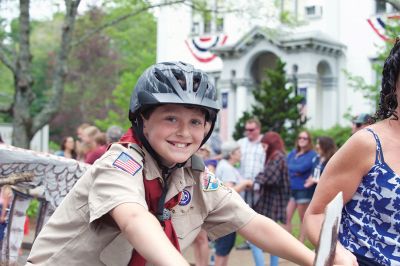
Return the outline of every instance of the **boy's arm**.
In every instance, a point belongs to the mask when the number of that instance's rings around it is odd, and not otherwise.
[[[313,265],[313,262],[315,254],[285,230],[279,225],[267,217],[257,214],[250,222],[238,230],[238,233],[257,246],[271,254],[284,258],[300,265]]]
[[[133,247],[149,262],[155,265],[168,266],[189,265],[183,257],[172,244],[163,231],[162,228],[157,219],[142,206],[135,203],[123,203],[114,208],[110,213],[110,214]]]

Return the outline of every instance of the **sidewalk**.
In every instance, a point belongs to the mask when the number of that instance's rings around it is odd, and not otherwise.
[[[254,264],[251,252],[250,250],[239,250],[233,249],[230,255],[228,266],[253,266]],[[185,257],[191,264],[192,265],[194,265],[193,247],[190,247],[183,253]],[[27,257],[29,253],[29,250],[25,249],[23,249],[23,254],[19,257],[18,262],[18,266],[22,266],[25,264]],[[297,265],[293,263],[283,259],[280,259],[279,264],[279,266],[292,266]],[[266,253],[265,259],[266,263],[266,265],[269,265],[269,254]]]
[[[228,266],[254,266],[252,255],[250,250],[236,250],[235,248],[231,251],[229,259]],[[194,260],[193,249],[194,248],[190,247],[183,253],[185,258],[192,264],[190,265],[194,265]],[[279,266],[292,266],[297,265],[293,263],[283,259],[279,259]],[[269,254],[265,252],[265,257],[266,265],[269,265]]]
[[[228,261],[228,266],[254,266],[252,255],[250,250],[237,250],[233,248],[230,254],[229,263]],[[31,223],[30,227],[30,233],[28,236],[24,236],[22,254],[18,259],[18,265],[23,266],[25,263],[29,253],[30,245],[29,245],[33,240],[35,227],[35,223]],[[194,248],[190,247],[183,252],[185,258],[194,266],[194,258],[193,249]],[[279,266],[293,266],[297,264],[295,264],[284,259],[280,259]],[[265,257],[266,265],[269,265],[269,254],[265,252]]]

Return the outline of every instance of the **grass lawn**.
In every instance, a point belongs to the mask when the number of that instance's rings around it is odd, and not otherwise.
[[[299,237],[300,233],[300,218],[298,214],[297,209],[294,215],[293,214],[292,223],[292,234],[297,238]],[[235,246],[237,246],[239,244],[244,242],[244,238],[238,234],[236,238]],[[310,243],[307,239],[305,242],[305,245],[311,249],[315,249],[311,242]]]

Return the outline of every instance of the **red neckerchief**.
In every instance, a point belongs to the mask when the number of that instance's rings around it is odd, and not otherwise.
[[[158,178],[151,180],[147,180],[143,174],[143,179],[145,190],[145,199],[148,206],[150,212],[154,215],[156,215],[158,206],[159,199],[162,194],[162,186],[161,182]],[[180,251],[179,243],[172,223],[171,218],[163,221],[163,228],[166,235],[170,240],[177,250]],[[145,266],[146,260],[134,249],[132,253],[131,259],[128,266]],[[120,139],[120,143],[135,143],[141,145],[137,139],[131,127]],[[181,193],[179,193],[163,205],[165,209],[171,209],[179,203],[181,197]]]

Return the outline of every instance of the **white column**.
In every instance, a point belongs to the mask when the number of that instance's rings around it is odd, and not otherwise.
[[[318,122],[318,118],[321,114],[318,114],[318,108],[319,104],[317,94],[317,90],[316,75],[310,74],[299,74],[298,77],[298,88],[306,88],[307,92],[306,95],[306,111],[308,122],[307,120],[306,126],[312,128],[318,128],[319,126]]]
[[[248,91],[246,86],[240,85],[241,86],[237,86],[236,91],[236,118],[235,116],[236,122],[248,108]]]
[[[324,81],[321,85],[321,89],[323,93],[322,96],[323,105],[322,106],[322,123],[321,128],[325,129],[329,128],[340,122],[339,121],[337,115],[337,109],[338,105],[337,103],[338,99],[338,95],[337,80],[338,79],[330,77],[324,79]]]

